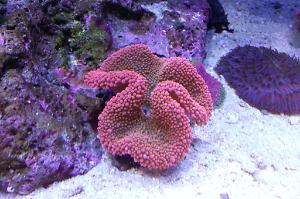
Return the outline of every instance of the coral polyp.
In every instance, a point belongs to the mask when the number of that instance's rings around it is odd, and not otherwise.
[[[126,47],[114,53],[104,62],[99,69],[89,72],[85,77],[85,83],[94,88],[112,89],[117,93],[107,104],[103,111],[99,116],[98,129],[100,140],[105,149],[113,155],[129,155],[142,166],[149,169],[167,169],[176,165],[184,158],[191,144],[192,132],[190,121],[200,125],[205,124],[211,115],[212,107],[212,100],[207,86],[202,78],[191,64],[187,60],[180,58],[160,58],[152,54],[146,45],[138,44]],[[147,115],[142,107],[149,107]]]
[[[233,50],[222,58],[215,69],[218,74],[223,76],[231,87],[235,89],[237,95],[252,106],[261,110],[263,109],[276,114],[288,114],[286,115],[300,114],[300,61],[296,58],[292,58],[287,54],[278,52],[278,51],[263,47],[255,47],[246,45],[248,46],[238,47]]]

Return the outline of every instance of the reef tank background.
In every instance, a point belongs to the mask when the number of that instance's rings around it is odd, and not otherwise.
[[[300,40],[300,2],[296,0],[218,0],[135,0],[64,0],[26,1],[0,0],[0,198],[180,198],[184,197],[214,199],[254,198],[278,198],[291,199],[300,198],[300,143]],[[138,109],[142,115],[130,112],[132,106]],[[175,118],[174,109],[179,116]],[[126,125],[126,131],[120,129]]]

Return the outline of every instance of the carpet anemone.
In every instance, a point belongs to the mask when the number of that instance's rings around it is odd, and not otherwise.
[[[103,111],[99,116],[98,128],[99,136],[102,146],[111,154],[115,156],[124,156],[128,155],[143,167],[153,170],[163,170],[175,166],[184,158],[188,151],[192,140],[192,129],[190,125],[191,122],[200,125],[205,125],[210,118],[213,106],[211,95],[205,82],[193,66],[186,59],[177,57],[167,58],[160,58],[153,54],[146,45],[140,44],[135,44],[121,49],[114,53],[104,61],[98,69],[88,72],[85,76],[85,83],[92,88],[111,89],[117,93],[115,96],[110,99]]]

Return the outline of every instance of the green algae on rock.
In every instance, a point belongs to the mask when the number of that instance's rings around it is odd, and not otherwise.
[[[95,23],[91,23],[91,24],[87,30],[81,30],[75,29],[72,33],[72,37],[71,41],[73,50],[74,48],[75,55],[76,57],[85,61],[88,65],[95,66],[99,63],[98,62],[103,60],[106,46],[105,41],[106,43],[106,33],[99,27],[97,27]]]
[[[105,52],[108,48],[108,44],[109,42],[108,37],[108,33],[103,30],[99,25],[98,27],[94,21],[88,26],[90,27],[85,27],[81,22],[76,20],[73,20],[67,24],[69,29],[63,32],[58,32],[56,39],[56,46],[59,50],[61,55],[62,61],[62,67],[67,67],[68,64],[67,59],[67,55],[66,51],[69,51],[70,53],[74,53],[75,56],[86,64],[93,66],[97,66],[98,63],[103,60]]]

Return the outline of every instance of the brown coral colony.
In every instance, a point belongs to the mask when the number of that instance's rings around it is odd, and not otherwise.
[[[206,84],[202,78],[188,61],[182,58],[160,58],[152,54],[146,45],[140,44],[125,47],[114,53],[104,61],[99,69],[89,72],[85,77],[85,83],[94,88],[113,89],[117,94],[107,104],[103,111],[99,116],[98,129],[101,143],[108,152],[114,155],[129,155],[142,166],[149,169],[166,169],[176,165],[182,160],[187,153],[191,143],[192,131],[190,124],[190,120],[195,123],[201,125],[205,124],[208,120],[211,114],[212,108],[212,100]],[[145,114],[144,108],[148,109]]]

